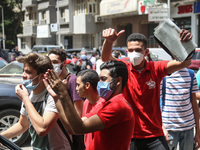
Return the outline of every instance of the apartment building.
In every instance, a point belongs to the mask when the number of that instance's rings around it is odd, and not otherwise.
[[[94,47],[99,47],[102,43],[102,38],[101,33],[103,28],[110,26],[108,18],[107,23],[99,17],[100,11],[99,13],[99,8],[100,0],[23,0],[23,10],[25,13],[23,25],[23,34],[18,34],[18,45],[19,49],[25,53],[30,52],[33,45],[59,45],[65,48],[81,48],[83,47],[92,49]],[[107,24],[107,26],[104,25]]]
[[[149,47],[156,47],[155,41],[153,35],[154,29],[161,21],[149,21],[149,8],[154,8],[159,7],[162,9],[166,9],[168,0],[23,0],[23,9],[25,13],[23,25],[23,34],[18,34],[18,43],[19,49],[25,53],[30,52],[33,45],[50,45],[59,45],[65,48],[81,48],[83,47],[91,49],[94,47],[99,48],[102,44],[104,39],[102,37],[102,30],[109,27],[114,28],[118,31],[124,29],[126,32],[113,45],[121,47],[126,46],[126,38],[133,32],[140,32],[147,36],[149,40]],[[198,36],[200,29],[199,21],[200,17],[200,3],[196,0],[170,0],[170,13],[169,17],[181,28],[189,29],[193,35],[193,40],[200,46],[200,40]]]

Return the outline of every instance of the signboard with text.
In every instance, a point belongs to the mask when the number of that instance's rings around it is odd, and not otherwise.
[[[148,11],[149,12],[148,15],[148,21],[152,22],[155,21],[153,22],[166,21],[164,20],[168,19],[168,9],[166,8],[149,8]]]
[[[37,38],[46,38],[50,37],[49,26],[50,25],[38,25],[37,28]]]

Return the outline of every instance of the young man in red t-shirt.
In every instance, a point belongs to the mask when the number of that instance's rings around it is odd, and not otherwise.
[[[166,141],[164,135],[162,128],[162,120],[160,108],[160,83],[163,77],[176,71],[182,68],[189,66],[191,60],[187,60],[182,63],[174,60],[170,61],[147,62],[145,59],[147,52],[146,50],[147,46],[147,38],[143,34],[137,33],[133,33],[128,37],[127,42],[127,51],[130,62],[123,62],[127,64],[129,78],[126,86],[123,91],[124,96],[133,108],[135,116],[135,127],[131,142],[131,150],[152,150],[156,149],[163,150],[169,149]],[[105,62],[111,60],[117,60],[112,55],[112,47],[113,43],[119,36],[125,32],[124,29],[118,33],[113,29],[110,28],[103,31],[103,36],[105,39],[103,46],[102,53],[102,60]],[[185,30],[181,30],[180,35],[180,40],[185,41],[191,40],[192,36],[189,32]]]
[[[87,150],[127,150],[129,147],[134,127],[134,117],[133,110],[123,96],[122,91],[126,84],[128,79],[128,71],[126,66],[123,62],[117,61],[109,61],[101,65],[100,81],[98,82],[97,89],[100,97],[104,98],[106,100],[101,107],[90,112],[83,121],[77,114],[74,109],[69,96],[66,90],[64,90],[66,85],[57,77],[53,70],[48,71],[45,76],[45,81],[46,86],[50,85],[54,92],[48,88],[48,90],[53,97],[57,100],[61,101],[63,108],[65,108],[65,114],[74,133],[79,134],[83,134],[91,132],[94,132],[94,137],[89,147],[87,147]]]
[[[99,77],[96,71],[89,69],[85,69],[87,70],[80,71],[77,76],[77,82],[76,80],[77,85],[76,90],[80,97],[86,98],[84,102],[82,117],[82,121],[83,120],[87,119],[86,115],[88,114],[94,109],[96,110],[100,108],[103,102],[105,102],[105,100],[99,96],[97,89],[97,87],[96,89],[99,79]],[[94,133],[88,133],[84,135],[84,141],[86,149],[88,148],[91,143],[94,136]]]

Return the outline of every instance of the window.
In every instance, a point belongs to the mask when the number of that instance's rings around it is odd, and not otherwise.
[[[174,23],[181,29],[185,29],[190,31],[191,33],[191,17],[187,17],[183,18],[174,18]]]
[[[86,13],[86,11],[85,11],[87,8],[87,13],[94,14],[98,13],[97,12],[97,0],[86,0],[88,1],[84,0],[77,0],[77,5],[76,3],[77,7],[76,5],[77,12],[76,10],[77,14]],[[87,5],[86,7],[86,3],[87,1]]]
[[[97,12],[97,4],[96,0],[88,0],[88,8],[87,6],[88,13],[92,14],[96,14]]]
[[[60,16],[61,18],[65,18],[65,8],[61,8],[60,11]]]
[[[42,11],[42,20],[46,20],[46,11]]]
[[[27,48],[25,47],[26,43],[26,39],[25,38],[21,38],[21,48],[23,49]]]
[[[85,13],[85,0],[77,0],[77,12],[78,14]]]

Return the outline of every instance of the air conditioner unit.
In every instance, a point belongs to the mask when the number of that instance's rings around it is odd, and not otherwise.
[[[95,22],[98,23],[104,22],[104,18],[98,15],[96,15],[95,18]]]

